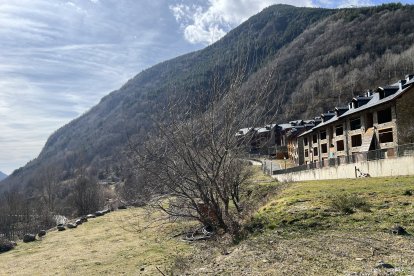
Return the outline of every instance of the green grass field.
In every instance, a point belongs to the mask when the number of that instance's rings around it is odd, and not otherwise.
[[[311,181],[292,183],[277,196],[265,204],[256,215],[257,219],[262,219],[266,226],[272,229],[279,228],[285,228],[293,230],[308,230],[313,228],[326,229],[332,229],[368,231],[387,231],[395,225],[401,225],[414,234],[414,177],[395,177],[393,178],[375,178]],[[366,202],[367,206],[364,210],[357,209],[354,213],[346,215],[334,209],[331,204],[344,195],[358,198]]]

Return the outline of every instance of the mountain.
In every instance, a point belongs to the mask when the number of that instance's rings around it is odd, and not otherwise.
[[[376,7],[345,9],[298,8],[286,5],[271,6],[249,19],[217,42],[201,50],[161,63],[141,72],[116,91],[106,96],[91,110],[58,130],[50,136],[39,156],[18,170],[0,184],[0,190],[19,185],[32,192],[36,177],[41,174],[42,169],[51,165],[59,167],[62,179],[70,179],[82,165],[93,168],[100,174],[110,171],[118,171],[128,147],[128,138],[139,139],[151,129],[151,118],[162,111],[160,107],[169,98],[189,94],[195,97],[210,90],[210,84],[215,76],[219,76],[225,88],[231,81],[235,71],[245,68],[242,88],[248,98],[268,81],[273,92],[269,100],[275,103],[274,109],[269,111],[278,114],[278,122],[299,118],[313,117],[336,105],[342,104],[352,96],[361,93],[367,89],[390,83],[408,73],[414,73],[414,5],[389,4]]]
[[[1,181],[6,178],[7,178],[7,175],[0,171],[0,181]]]

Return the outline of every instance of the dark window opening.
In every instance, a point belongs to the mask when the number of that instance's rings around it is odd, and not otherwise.
[[[360,118],[357,118],[350,121],[350,129],[353,130],[360,129],[361,127],[361,122]]]
[[[317,134],[313,135],[313,143],[317,143],[317,135],[315,135]]]
[[[328,151],[328,149],[327,144],[321,144],[321,152],[323,153],[327,153]]]
[[[359,133],[359,135],[355,135],[351,136],[351,139],[352,147],[358,147],[362,145],[362,137]]]
[[[386,108],[388,109],[382,110],[377,112],[378,118],[378,123],[380,124],[393,121],[392,120],[392,115],[391,108]]]
[[[327,137],[326,132],[327,131],[322,131],[320,134],[320,139],[322,140],[326,139],[326,135]]]
[[[337,127],[336,125],[336,136],[344,135],[343,134],[343,126],[342,125],[338,125]]]
[[[318,156],[318,149],[319,148],[315,147],[313,148],[314,156]]]
[[[304,139],[304,145],[307,146],[308,144],[308,139],[306,136]]]
[[[309,156],[309,152],[307,148],[305,151],[305,157],[308,157]]]
[[[384,143],[393,142],[393,133],[392,128],[388,128],[388,129],[379,130],[379,141],[380,143]]]
[[[337,147],[337,151],[343,151],[344,149],[344,141],[342,140],[336,142]]]
[[[370,128],[373,127],[373,113],[368,113],[366,116],[366,128]]]

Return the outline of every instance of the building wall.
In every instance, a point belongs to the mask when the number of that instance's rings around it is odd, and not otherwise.
[[[397,100],[396,105],[396,116],[398,119],[397,123],[398,133],[398,144],[414,143],[414,86],[410,90],[405,93]]]
[[[403,124],[413,126],[414,96],[405,93],[405,98],[399,101],[399,109],[393,102],[382,105],[355,113],[343,119],[326,126],[320,128],[305,136],[308,141],[308,145],[303,147],[304,162],[299,164],[306,164],[325,160],[331,157],[338,157],[345,156],[361,152],[365,152],[369,150],[369,144],[368,148],[364,147],[364,138],[368,129],[372,129],[378,143],[376,149],[383,149],[395,147],[398,141],[397,124],[397,119],[405,118]],[[383,123],[378,123],[378,112],[390,108],[391,108],[391,121]],[[392,129],[393,142],[380,143],[380,131]],[[352,136],[361,135],[362,146],[352,147]],[[359,118],[362,126],[357,129],[351,130],[351,121]],[[326,144],[328,148],[328,153],[322,153],[322,144]],[[343,133],[337,136],[337,127],[342,126]],[[339,141],[343,141],[343,150],[339,150],[338,145]],[[320,139],[321,132],[326,132],[326,139]],[[414,127],[411,135],[414,141]],[[305,150],[308,150],[308,158],[305,154]],[[317,148],[317,155],[315,155],[315,148]],[[315,134],[317,138],[315,143],[314,136]],[[414,94],[414,89],[412,89],[411,94]],[[372,123],[371,118],[368,114],[372,114]],[[398,109],[400,114],[396,113]]]
[[[410,175],[414,175],[414,156],[406,156],[397,158],[368,161],[360,162],[359,163],[342,165],[335,167],[325,167],[323,168],[283,174],[271,176],[281,182],[288,181],[301,181],[312,180],[335,179],[356,178],[356,174],[355,167],[364,173],[368,173],[372,177],[384,177],[389,176]]]

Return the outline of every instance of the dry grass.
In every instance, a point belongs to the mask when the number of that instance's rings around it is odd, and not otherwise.
[[[152,219],[144,217],[144,209],[130,209],[110,213],[104,216],[93,219],[75,229],[69,229],[63,232],[51,231],[42,240],[27,244],[21,243],[13,250],[0,256],[0,275],[138,275],[142,274],[149,275],[159,274],[156,267],[162,270],[170,270],[174,263],[177,256],[184,256],[189,253],[190,246],[171,237],[184,226],[177,224],[160,225],[137,232],[135,228],[140,222],[142,227]]]

